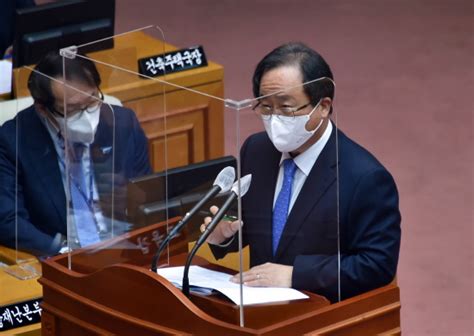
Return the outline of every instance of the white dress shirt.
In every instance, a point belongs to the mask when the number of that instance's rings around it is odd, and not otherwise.
[[[104,218],[101,210],[99,206],[99,197],[95,180],[91,165],[90,146],[86,146],[83,155],[83,174],[86,181],[90,181],[92,176],[92,191],[94,216],[98,227],[98,232],[103,233],[107,233],[107,228],[104,222]],[[41,117],[42,120],[48,131],[53,141],[58,158],[58,164],[66,196],[68,193],[67,180],[65,168],[65,164],[66,160],[63,145],[58,136],[59,130],[55,127],[45,118]],[[74,215],[74,208],[70,206],[69,213],[69,217],[67,221],[68,228],[67,232],[70,239],[69,246],[74,249],[80,247],[75,224]],[[89,195],[90,193],[90,183],[85,183],[86,190],[84,194]],[[53,244],[57,244],[61,238],[58,237],[59,233],[55,237]]]
[[[327,127],[320,139],[309,148],[295,157],[293,159],[297,167],[293,180],[291,196],[288,212],[289,214],[310,172],[330,137],[333,127],[331,122],[329,122]],[[273,207],[274,207],[279,193],[282,187],[284,172],[283,161],[289,158],[292,158],[290,154],[285,151],[282,155],[280,162],[280,167],[276,185],[273,203]]]

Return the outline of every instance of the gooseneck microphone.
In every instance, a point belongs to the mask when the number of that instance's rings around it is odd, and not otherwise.
[[[232,166],[228,166],[223,169],[218,175],[215,180],[212,187],[190,211],[186,213],[184,217],[177,223],[164,239],[159,246],[157,251],[152,261],[151,268],[153,272],[157,272],[157,264],[160,256],[164,248],[168,245],[169,241],[175,237],[182,229],[187,223],[210,199],[214,198],[217,194],[226,192],[230,190],[235,179],[235,170]]]
[[[239,181],[236,181],[232,187],[232,190],[229,196],[211,221],[198,239],[196,243],[191,251],[188,255],[183,273],[182,290],[183,294],[189,297],[189,269],[192,260],[198,249],[202,246],[209,236],[214,230],[222,219],[227,211],[238,196],[239,192]],[[242,198],[245,195],[250,187],[252,174],[248,174],[240,179],[240,194]]]

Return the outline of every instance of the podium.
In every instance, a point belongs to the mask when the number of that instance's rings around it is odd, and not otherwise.
[[[343,335],[400,334],[400,311],[399,288],[395,283],[335,304],[330,304],[324,297],[308,292],[309,299],[250,306],[244,307],[245,327],[239,326],[239,307],[220,295],[202,296],[194,293],[188,298],[177,288],[161,276],[150,271],[151,259],[156,250],[155,244],[149,245],[146,250],[129,247],[135,243],[158,232],[163,234],[167,224],[159,223],[127,234],[85,249],[76,250],[70,254],[55,256],[42,262],[43,276],[39,281],[43,287],[42,335],[188,335],[293,335],[307,333],[317,335]],[[188,245],[186,237],[177,237],[170,248],[170,265],[183,265]],[[216,268],[203,259],[197,259],[195,263],[205,267]]]

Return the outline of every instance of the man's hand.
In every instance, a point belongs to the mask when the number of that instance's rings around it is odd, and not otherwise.
[[[219,222],[217,226],[213,232],[209,236],[207,240],[208,243],[216,245],[221,244],[234,235],[238,231],[239,227],[239,221],[228,221],[222,220],[224,221]],[[201,231],[203,232],[212,219],[211,217],[206,217],[204,220],[204,224],[201,225]],[[219,208],[213,205],[210,209],[211,212],[214,216],[218,212]]]
[[[289,266],[285,265],[270,263],[266,263],[261,265],[256,266],[247,271],[242,273],[243,280],[243,284],[248,286],[257,287],[285,287],[290,288],[292,284],[292,276],[293,266]],[[231,277],[231,281],[235,283],[240,283],[240,277],[239,273]]]

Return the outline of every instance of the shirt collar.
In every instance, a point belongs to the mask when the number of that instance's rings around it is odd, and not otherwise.
[[[331,121],[329,121],[328,126],[319,140],[306,150],[295,157],[293,159],[297,167],[307,176],[308,176],[311,170],[322,151],[329,139],[332,132],[333,126]],[[280,166],[285,159],[292,158],[290,154],[286,152],[283,152],[280,162]]]
[[[46,128],[52,139],[55,144],[60,142],[59,139],[61,138],[61,134],[58,128],[49,121],[45,116],[38,114],[41,120]]]

